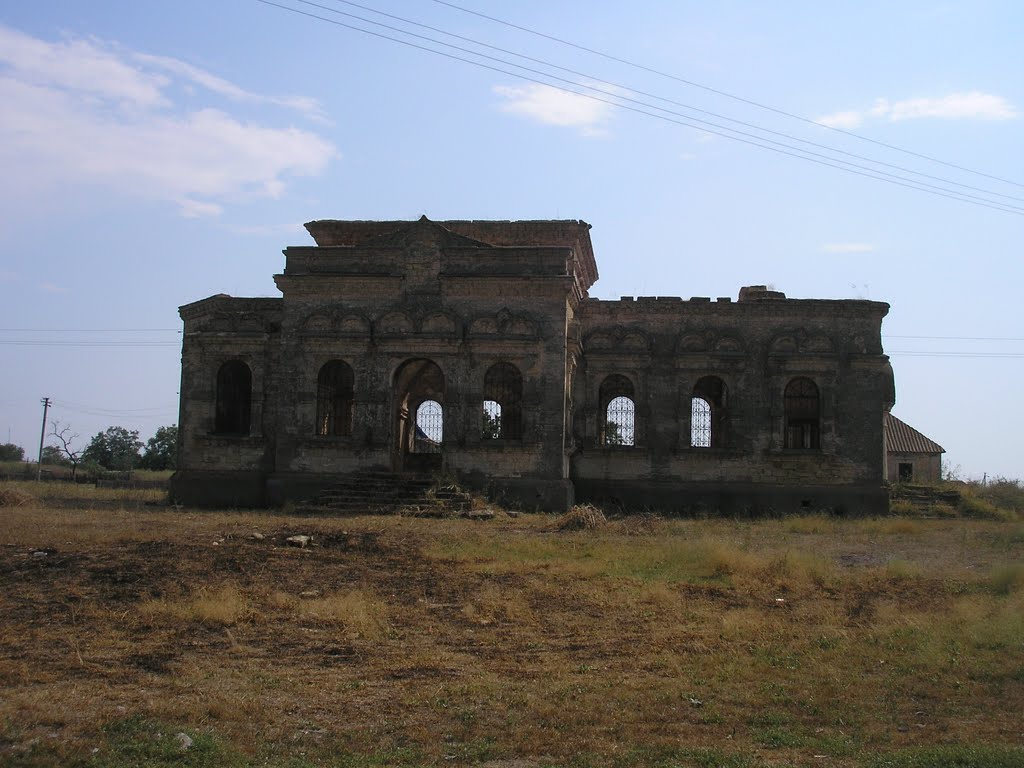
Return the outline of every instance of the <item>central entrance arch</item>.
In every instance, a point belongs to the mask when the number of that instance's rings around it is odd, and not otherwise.
[[[441,469],[443,457],[442,452],[444,441],[444,376],[439,366],[431,360],[424,358],[415,358],[403,362],[395,372],[392,386],[394,438],[392,454],[392,463],[395,471],[436,471]]]

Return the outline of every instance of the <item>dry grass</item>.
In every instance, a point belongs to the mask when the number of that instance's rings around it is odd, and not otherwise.
[[[4,487],[0,489],[0,507],[17,507],[38,504],[38,499],[33,495],[21,489],[14,487]]]
[[[586,530],[594,530],[603,526],[608,522],[602,510],[594,505],[585,504],[575,506],[557,520],[556,526],[557,530],[565,531]]]
[[[752,766],[1012,765],[1023,756],[1001,745],[1019,744],[1024,686],[1024,528],[1000,521],[802,518],[774,521],[623,520],[562,532],[548,515],[498,516],[490,522],[383,517],[315,519],[264,514],[48,507],[3,508],[0,530],[0,615],[0,763],[131,765],[307,765],[674,766]],[[161,735],[183,730],[195,737],[198,751],[183,754]],[[312,534],[316,545],[299,550],[283,543],[295,533]]]

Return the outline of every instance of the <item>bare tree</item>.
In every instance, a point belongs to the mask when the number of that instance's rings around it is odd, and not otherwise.
[[[72,468],[72,479],[74,480],[76,476],[77,467],[81,460],[80,455],[83,449],[72,449],[71,445],[73,441],[79,437],[78,433],[70,434],[71,429],[70,425],[61,426],[60,422],[56,421],[51,422],[51,431],[50,435],[57,438],[61,445],[57,449],[65,455]]]

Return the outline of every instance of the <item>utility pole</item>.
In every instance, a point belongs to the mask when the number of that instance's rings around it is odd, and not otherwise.
[[[43,448],[46,432],[45,434],[46,421],[48,409],[51,403],[50,398],[44,397],[41,401],[44,406],[40,442],[37,466],[37,481],[41,481],[41,477],[42,467],[41,469]]]

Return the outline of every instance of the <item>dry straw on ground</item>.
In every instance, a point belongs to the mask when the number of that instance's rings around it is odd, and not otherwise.
[[[584,530],[593,530],[603,527],[607,522],[606,517],[601,509],[591,504],[582,504],[573,507],[558,519],[555,527],[561,531]]]
[[[37,503],[38,501],[35,496],[25,491],[15,488],[7,487],[5,488],[0,488],[0,507],[20,507]]]

